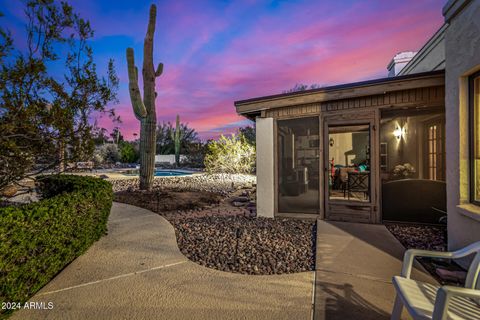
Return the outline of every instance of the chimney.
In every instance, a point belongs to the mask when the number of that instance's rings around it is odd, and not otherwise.
[[[417,53],[418,52],[407,51],[405,52],[401,52],[395,55],[388,65],[387,67],[388,73],[388,77],[394,77],[398,75],[400,71],[404,68],[409,61],[413,59],[413,58]]]

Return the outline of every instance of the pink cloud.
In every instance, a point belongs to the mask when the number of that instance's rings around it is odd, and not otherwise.
[[[392,57],[398,52],[406,50],[418,50],[423,44],[442,24],[441,7],[433,1],[427,2],[409,1],[403,5],[374,1],[365,1],[339,12],[337,3],[307,3],[300,5],[287,2],[277,14],[257,16],[249,13],[250,8],[257,6],[254,2],[241,6],[237,3],[228,6],[220,13],[212,7],[175,2],[159,6],[159,19],[156,54],[164,57],[165,67],[164,75],[157,79],[157,112],[159,121],[173,121],[177,113],[204,137],[218,134],[217,129],[232,130],[227,125],[243,120],[235,112],[233,101],[259,96],[280,93],[300,82],[327,85],[352,82],[387,76],[386,67]],[[138,131],[138,122],[133,116],[127,95],[117,109],[123,120],[121,127],[127,137]],[[141,41],[144,33],[145,19],[132,25],[136,41]],[[137,63],[141,63],[141,56],[137,55]]]

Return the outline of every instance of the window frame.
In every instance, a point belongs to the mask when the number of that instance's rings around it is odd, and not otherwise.
[[[480,206],[480,199],[476,200],[475,196],[475,188],[476,190],[475,181],[475,117],[475,107],[474,103],[475,85],[475,79],[480,78],[480,71],[478,71],[468,77],[468,102],[469,128],[469,132],[468,136],[469,140],[469,197],[470,203],[475,205]],[[480,112],[480,109],[476,112]]]

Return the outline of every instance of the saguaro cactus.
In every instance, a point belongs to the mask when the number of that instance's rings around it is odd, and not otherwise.
[[[153,58],[153,42],[156,20],[156,6],[152,4],[150,8],[149,22],[147,32],[144,41],[144,52],[142,73],[143,77],[143,101],[141,96],[138,84],[138,70],[135,65],[133,48],[127,48],[126,53],[127,58],[130,96],[135,116],[140,122],[141,126],[140,135],[140,190],[150,190],[153,184],[156,148],[156,137],[155,133],[156,127],[156,114],[155,99],[157,94],[155,91],[155,79],[161,75],[163,71],[163,64],[159,63],[157,69],[154,69]]]
[[[180,121],[180,117],[178,114],[176,117],[176,125],[175,129],[171,131],[171,137],[174,142],[175,156],[175,162],[177,167],[179,166],[180,162],[180,152],[181,140],[183,137],[183,131],[181,127]]]

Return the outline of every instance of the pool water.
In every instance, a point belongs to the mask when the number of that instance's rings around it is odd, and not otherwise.
[[[189,175],[192,173],[184,172],[169,170],[156,170],[154,175],[157,176],[182,176]]]

